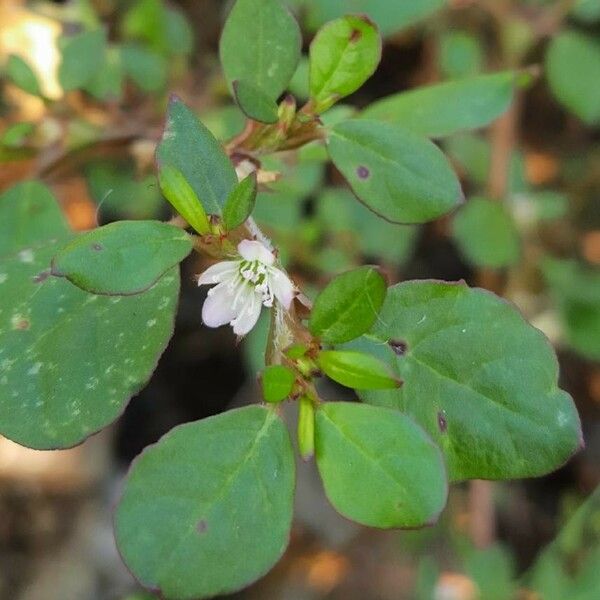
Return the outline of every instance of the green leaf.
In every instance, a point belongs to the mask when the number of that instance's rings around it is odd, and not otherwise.
[[[328,377],[344,386],[359,390],[392,389],[399,388],[403,384],[392,372],[386,363],[368,354],[352,351],[338,351],[332,350],[320,352],[318,359],[318,364],[320,368]]]
[[[411,415],[443,449],[452,480],[477,478],[494,479],[512,479],[542,475],[562,465],[582,444],[578,414],[569,395],[557,387],[558,365],[554,352],[542,333],[528,324],[513,306],[487,291],[469,288],[465,285],[428,281],[413,281],[400,284],[389,289],[380,317],[368,337],[353,346],[383,358],[404,382],[401,388],[392,392],[370,392],[360,394],[368,402],[397,408]]]
[[[600,20],[600,3],[596,0],[577,0],[571,12],[572,16],[584,23],[592,23]]]
[[[447,487],[444,465],[439,449],[432,443],[423,430],[406,416],[397,411],[354,403],[336,402],[321,405],[316,414],[316,455],[318,468],[329,500],[342,515],[361,524],[380,528],[403,527],[410,528],[434,523],[446,503]]]
[[[203,234],[209,233],[211,229],[209,221],[201,203],[196,194],[183,175],[178,169],[167,164],[159,165],[158,179],[159,177],[159,184],[164,195],[170,203],[189,225],[193,227],[198,233]]]
[[[17,122],[8,126],[2,133],[0,137],[0,145],[9,148],[19,148],[23,146],[27,143],[27,139],[35,132],[36,126],[33,122]]]
[[[257,185],[256,173],[252,173],[238,183],[229,196],[223,209],[223,222],[226,229],[230,231],[243,224],[251,214],[256,201]]]
[[[295,72],[301,53],[301,36],[299,26],[289,11],[277,0],[237,0],[228,17],[220,41],[220,57],[226,78],[230,86],[237,80],[245,80],[260,90],[271,100],[276,100],[285,89]]]
[[[377,214],[392,222],[403,223],[419,223],[435,219],[455,208],[463,199],[459,181],[442,152],[431,142],[409,131],[383,122],[364,120],[350,120],[334,125],[329,138],[328,148],[332,161],[344,176],[359,199]]]
[[[600,274],[597,269],[587,268],[573,260],[560,260],[546,259],[542,265],[544,275],[557,302],[561,320],[565,329],[566,342],[577,351],[593,360],[600,360]]]
[[[60,43],[62,58],[58,75],[61,86],[65,91],[69,91],[82,88],[94,79],[105,58],[106,40],[106,35],[103,29],[87,31],[68,37],[61,38]]]
[[[50,276],[50,262],[61,244],[71,237],[63,222],[50,209],[50,203],[39,193],[40,185],[31,183],[19,186],[0,198],[0,222],[19,222],[20,203],[11,195],[21,189],[25,206],[36,206],[30,197],[35,192],[45,205],[46,226],[32,222],[33,231],[40,231],[37,245],[31,246],[32,230],[12,236],[10,251],[15,254],[0,260],[0,413],[0,433],[20,444],[39,449],[63,448],[73,446],[112,422],[121,414],[128,399],[142,388],[150,376],[172,333],[179,286],[178,270],[169,271],[151,290],[134,297],[109,297],[92,295],[84,292],[66,280]]]
[[[261,376],[261,384],[264,398],[266,402],[280,402],[287,398],[292,393],[296,377],[294,372],[289,368],[282,365],[272,365],[265,368]]]
[[[298,425],[297,430],[298,448],[301,458],[306,461],[312,458],[315,452],[315,407],[312,400],[308,396],[304,396],[299,399],[298,416]]]
[[[486,548],[474,548],[466,558],[466,571],[470,578],[476,585],[482,598],[489,600],[505,600],[509,598],[514,598],[517,591],[515,568],[511,554],[502,546],[496,544]]]
[[[317,217],[329,234],[345,246],[348,239],[352,240],[365,257],[376,257],[381,261],[394,266],[403,265],[411,256],[418,231],[415,226],[409,226],[386,222],[358,202],[349,190],[341,188],[327,188],[316,200]]]
[[[376,268],[369,266],[365,266],[342,274],[333,279],[323,291],[316,298],[310,317],[309,328],[313,335],[320,338],[324,343],[342,343],[358,337],[370,329],[375,321],[383,303],[387,288],[385,279]]]
[[[93,78],[85,85],[85,90],[98,99],[104,101],[112,99],[117,99],[121,96],[123,83],[123,68],[121,52],[115,46],[107,49],[102,65]]]
[[[60,249],[52,261],[52,275],[64,277],[83,290],[96,294],[119,295],[128,295],[137,294],[146,290],[156,283],[162,276],[185,258],[192,251],[192,241],[189,235],[177,227],[156,221],[118,221],[93,230],[76,238]]]
[[[169,22],[168,10],[163,0],[137,0],[125,14],[120,24],[122,37],[144,41],[154,50],[160,53],[164,53],[168,50],[168,46],[170,41],[169,36],[172,32]]]
[[[234,592],[266,573],[280,557],[288,544],[293,508],[295,468],[291,443],[285,426],[273,411],[256,406],[234,410],[198,422],[185,424],[172,430],[155,445],[144,451],[133,464],[115,518],[116,539],[124,561],[144,586],[160,591],[160,595],[170,599],[203,598]]]
[[[362,118],[383,120],[400,125],[422,135],[435,138],[447,136],[460,131],[484,127],[494,120],[507,110],[512,101],[515,89],[519,82],[519,75],[511,71],[487,75],[482,75],[429,86],[389,96],[373,103],[361,113]]]
[[[472,265],[494,268],[504,267],[517,263],[520,257],[521,247],[519,234],[512,218],[502,203],[477,197],[469,200],[466,205],[459,210],[453,219],[452,228],[453,237],[461,252]]]
[[[63,239],[69,235],[69,228],[58,205],[49,190],[43,185],[36,181],[27,181],[15,185],[0,196],[0,257],[16,253],[21,249],[30,246],[34,247],[52,239]]]
[[[123,46],[121,50],[121,55],[124,71],[143,92],[152,92],[160,90],[166,87],[168,64],[165,58],[156,52],[146,48],[140,44],[130,43]]]
[[[261,89],[246,80],[236,80],[232,82],[233,94],[236,102],[244,114],[249,118],[260,122],[269,124],[276,123],[278,119],[278,107],[277,102]]]
[[[176,96],[172,96],[169,104],[166,127],[156,153],[159,170],[166,164],[180,171],[202,203],[206,213],[220,215],[227,198],[237,183],[237,177],[231,162],[218,142],[205,126],[201,123],[193,112]]]
[[[484,60],[482,48],[478,38],[471,34],[464,31],[455,31],[449,30],[440,38],[440,69],[446,77],[453,79],[477,75],[481,71]]]
[[[416,23],[433,13],[444,5],[445,0],[406,0],[396,1],[382,0],[378,1],[368,0],[300,0],[301,4],[305,7],[307,23],[309,28],[314,31],[326,22],[349,13],[366,13],[372,20],[376,22],[384,35],[391,35]]]
[[[367,17],[358,15],[349,15],[328,23],[318,32],[310,46],[310,94],[314,111],[318,114],[327,110],[340,99],[349,95],[361,87],[366,80],[373,74],[381,58],[381,39],[376,27]]]
[[[587,124],[592,125],[600,122],[600,44],[597,39],[575,31],[564,31],[553,38],[546,55],[546,70],[549,83],[554,94],[559,101]]]
[[[8,77],[16,86],[33,95],[38,96],[42,95],[41,89],[38,80],[37,76],[33,70],[26,61],[19,56],[15,55],[10,55],[6,65],[6,72]]]
[[[194,48],[194,31],[192,26],[183,12],[179,9],[169,6],[165,6],[165,23],[167,47],[168,52],[177,55],[184,55],[191,54]]]

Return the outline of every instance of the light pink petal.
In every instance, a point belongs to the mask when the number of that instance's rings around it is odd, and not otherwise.
[[[253,292],[251,299],[250,296],[244,304],[243,311],[238,316],[232,324],[234,333],[239,336],[245,336],[256,324],[260,315],[262,305],[261,300],[259,295]]]
[[[279,269],[274,269],[270,271],[270,280],[272,292],[280,303],[288,310],[295,295],[295,289],[291,280]]]
[[[252,261],[258,260],[259,261],[266,265],[273,265],[275,258],[271,251],[258,241],[244,240],[238,244],[238,251],[245,260]]]
[[[221,284],[211,290],[212,293],[207,297],[203,305],[202,312],[202,318],[204,323],[209,327],[215,328],[231,322],[236,317],[236,313],[232,307],[233,301],[230,288],[226,285]]]
[[[234,274],[239,265],[238,261],[222,261],[211,266],[200,275],[198,279],[198,286],[207,284],[209,285],[219,283],[230,274]]]

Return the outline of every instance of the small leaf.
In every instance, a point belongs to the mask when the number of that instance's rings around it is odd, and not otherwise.
[[[175,428],[136,460],[129,474],[115,517],[115,530],[117,543],[124,561],[144,586],[160,591],[160,595],[170,599],[203,598],[231,593],[245,586],[268,571],[282,554],[288,543],[293,510],[295,468],[292,448],[286,427],[273,411],[256,406],[249,406]]]
[[[269,100],[275,101],[285,89],[295,72],[301,53],[301,36],[299,27],[295,19],[279,0],[237,0],[228,16],[220,41],[220,53],[221,63],[230,87],[237,80],[244,80],[261,90]]]
[[[303,460],[308,460],[314,456],[315,444],[315,410],[314,405],[311,399],[307,397],[302,397],[299,402],[298,423],[297,435],[298,437],[298,450]]]
[[[384,362],[368,354],[352,351],[335,351],[324,351],[319,354],[318,361],[319,366],[324,373],[333,380],[347,387],[360,390],[393,389],[400,387],[402,383],[392,372]]]
[[[167,165],[179,170],[200,200],[206,213],[220,215],[226,200],[237,183],[237,176],[229,159],[218,142],[205,126],[200,122],[196,116],[179,98],[172,96],[169,104],[166,127],[156,153],[158,166]]]
[[[94,78],[100,68],[105,57],[106,35],[103,29],[96,29],[60,39],[62,59],[59,69],[59,80],[63,89],[69,91],[82,88]]]
[[[0,146],[4,146],[10,148],[19,148],[23,146],[27,143],[27,139],[33,134],[36,128],[36,124],[29,122],[16,122],[7,127],[0,137]]]
[[[272,365],[265,368],[261,376],[261,383],[263,392],[263,396],[266,402],[276,403],[285,400],[292,393],[296,377],[294,371],[289,368],[282,365]]]
[[[158,170],[159,185],[164,196],[189,225],[195,229],[199,234],[206,234],[210,232],[210,225],[207,216],[201,203],[196,194],[183,175],[177,168],[167,164],[160,164]]]
[[[381,40],[376,26],[365,16],[349,15],[328,23],[318,32],[310,46],[310,95],[314,110],[318,114],[327,110],[340,99],[349,95],[361,87],[366,80],[373,74],[381,58]]]
[[[332,161],[348,181],[353,191],[366,206],[387,220],[398,223],[420,223],[435,219],[455,208],[463,199],[459,181],[443,153],[431,142],[407,130],[378,121],[360,120],[350,120],[338,124],[332,129],[328,143],[328,148]]]
[[[329,500],[342,515],[364,525],[382,528],[403,527],[408,529],[434,523],[446,503],[447,485],[443,461],[439,450],[419,427],[405,415],[397,411],[353,403],[335,402],[321,405],[316,414],[316,455],[318,468]]]
[[[484,60],[482,47],[478,37],[464,31],[459,31],[449,30],[440,38],[440,68],[446,77],[454,79],[477,75],[481,70]]]
[[[168,71],[168,64],[166,60],[162,55],[139,44],[135,43],[130,43],[123,46],[121,50],[121,56],[123,67],[125,72],[140,89],[145,92],[152,92],[160,90],[166,87]]]
[[[362,392],[360,397],[371,403],[397,408],[413,417],[443,449],[452,480],[480,478],[491,479],[512,479],[542,475],[562,465],[581,445],[581,430],[577,412],[569,395],[557,387],[558,366],[555,354],[543,334],[528,324],[513,306],[487,291],[469,288],[465,285],[430,281],[410,281],[390,287],[379,319],[369,334],[353,343],[351,347],[372,353],[385,361],[405,382],[399,390]]]
[[[342,274],[333,279],[323,291],[316,298],[310,317],[309,328],[312,334],[319,338],[325,343],[343,343],[360,336],[371,328],[376,319],[385,297],[387,287],[385,279],[374,267],[365,266]]]
[[[463,130],[474,129],[486,126],[508,109],[519,81],[518,73],[509,71],[488,75],[482,75],[429,86],[392,95],[375,102],[361,113],[362,118],[382,120],[397,124],[416,133],[430,137],[444,137]]]
[[[589,125],[600,123],[600,44],[597,39],[575,31],[565,31],[554,37],[547,52],[546,59],[546,70],[550,86],[557,99],[581,119]]]
[[[558,306],[561,321],[565,330],[565,340],[572,348],[592,360],[600,361],[600,272],[596,269],[588,267],[573,260],[546,259],[542,265],[543,273]]]
[[[28,63],[19,56],[15,55],[10,55],[6,65],[6,71],[9,78],[16,86],[33,95],[38,96],[42,95],[41,89],[36,75]]]
[[[514,222],[502,203],[481,198],[472,198],[467,204],[458,211],[453,220],[452,229],[453,236],[462,254],[466,257],[468,261],[476,266],[483,266],[493,268],[500,268],[514,264],[519,260],[521,247],[519,235]]]
[[[53,239],[64,239],[70,235],[70,231],[65,219],[56,201],[48,189],[38,181],[25,181],[14,186],[0,195],[0,257],[13,254],[24,248],[37,246]]]
[[[256,199],[257,189],[257,184],[256,173],[252,173],[238,183],[229,196],[223,209],[223,222],[227,230],[230,231],[241,225],[246,221],[253,211]]]
[[[233,94],[236,102],[244,114],[249,118],[260,122],[269,124],[276,123],[278,119],[278,107],[277,102],[259,88],[244,80],[236,80],[232,82]]]
[[[161,276],[184,259],[192,250],[192,242],[189,235],[177,227],[156,221],[119,221],[93,230],[77,237],[58,252],[52,262],[52,275],[63,276],[82,289],[95,294],[124,295],[138,294],[154,285]]]

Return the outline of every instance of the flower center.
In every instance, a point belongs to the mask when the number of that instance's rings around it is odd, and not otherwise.
[[[249,284],[253,285],[256,291],[261,294],[263,306],[270,307],[273,305],[274,297],[269,285],[268,268],[261,262],[257,260],[252,261],[244,260],[240,262],[239,271],[240,276]]]

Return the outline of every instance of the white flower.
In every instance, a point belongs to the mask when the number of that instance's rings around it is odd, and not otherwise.
[[[287,310],[290,306],[295,294],[294,285],[285,273],[274,265],[275,257],[271,251],[258,241],[243,240],[238,246],[240,259],[220,262],[208,268],[198,279],[198,285],[217,285],[209,291],[202,310],[202,317],[205,324],[210,327],[218,327],[227,323],[231,324],[236,335],[243,336],[253,328],[259,317],[262,306],[271,307],[275,299]]]

